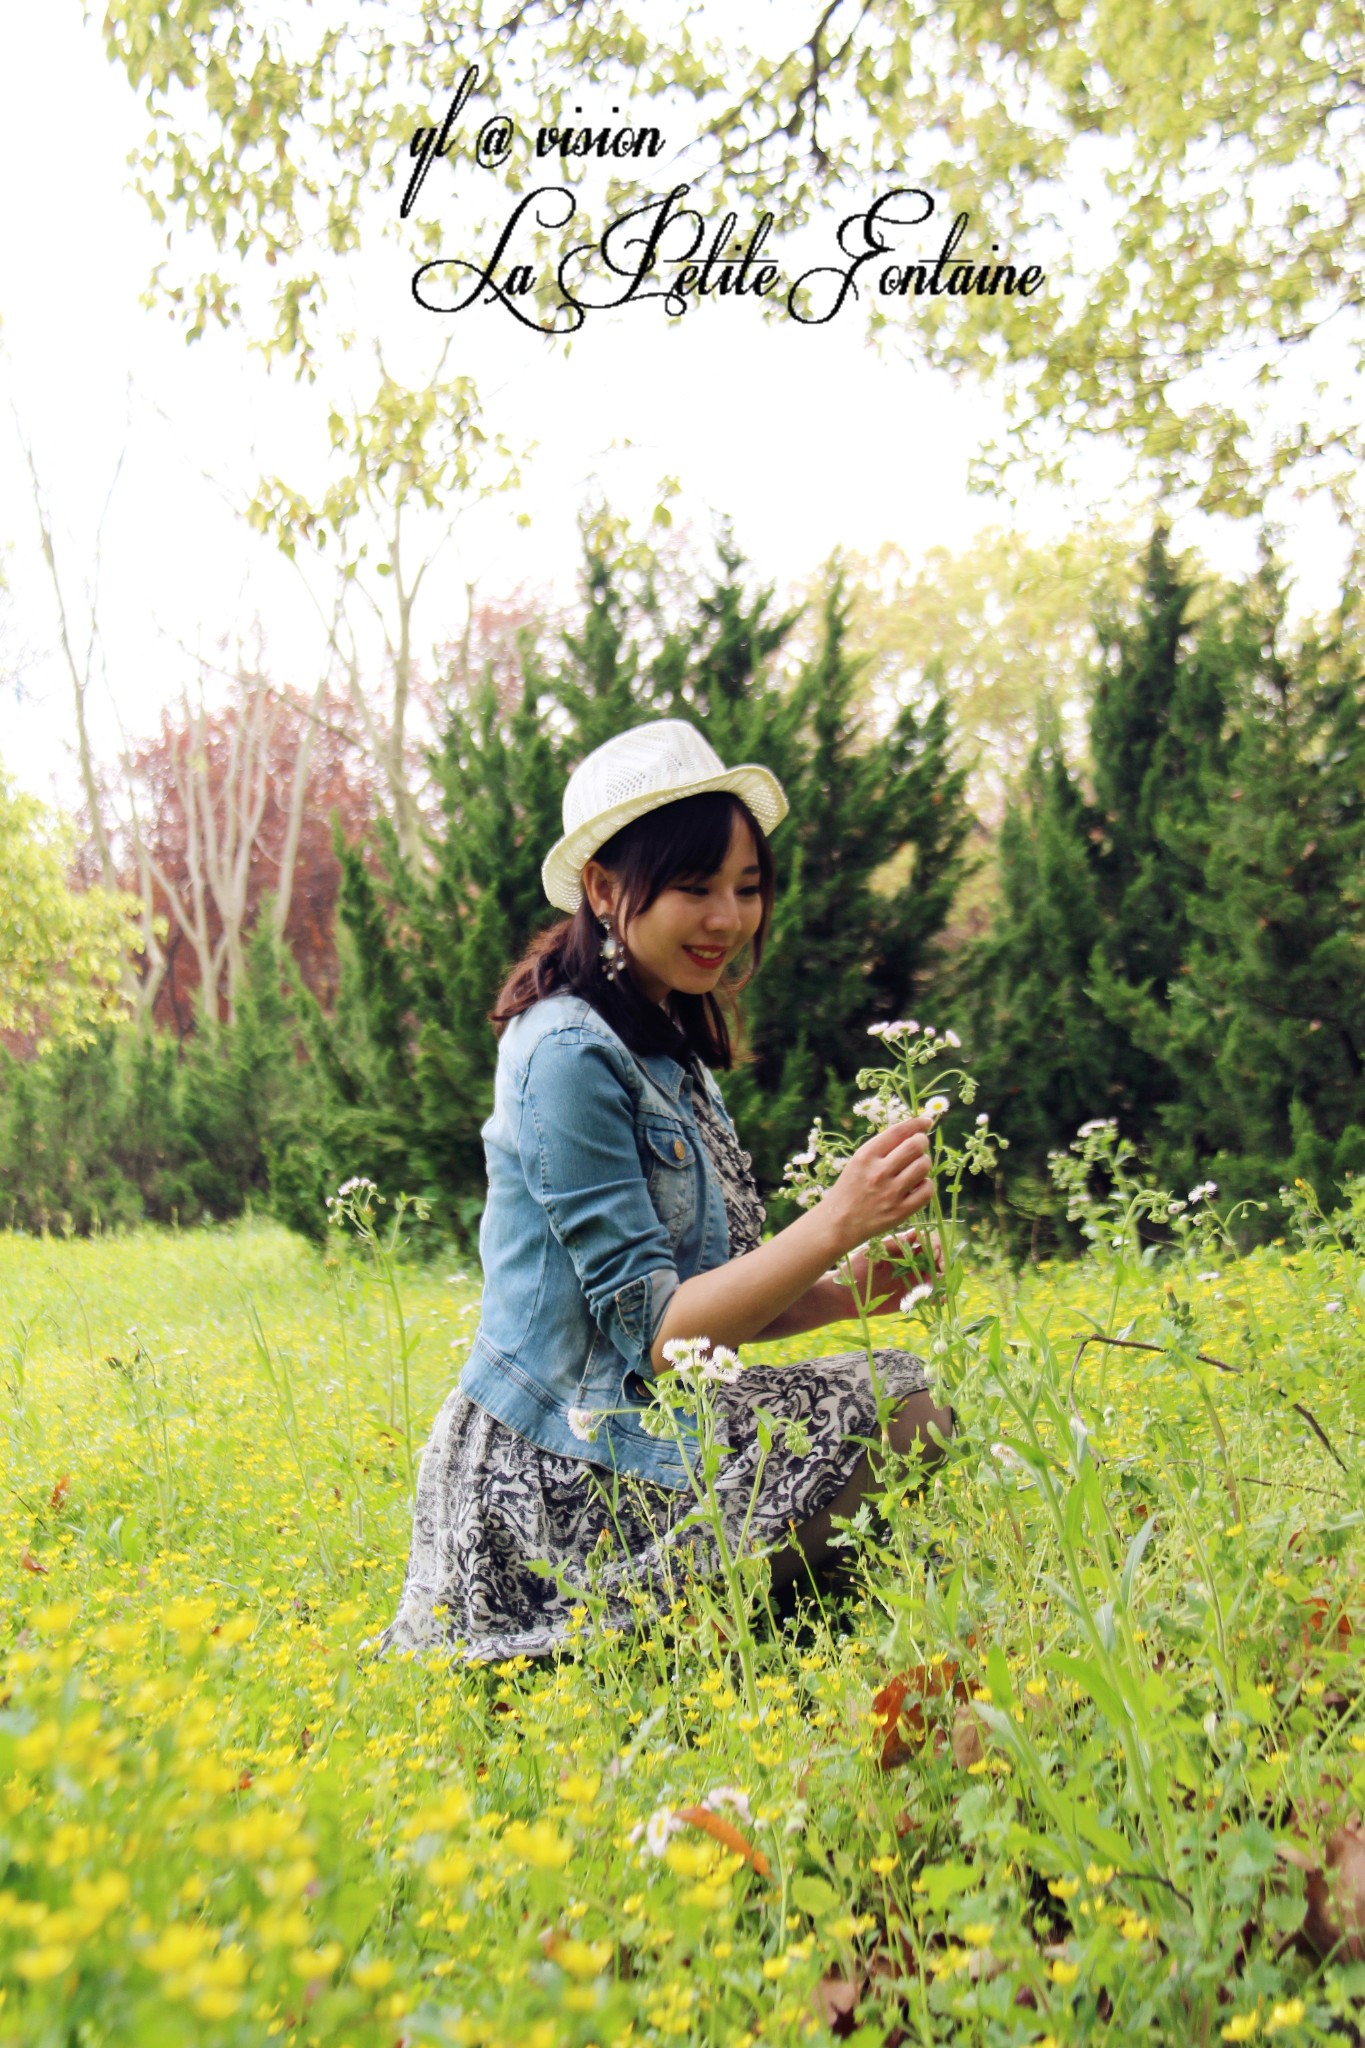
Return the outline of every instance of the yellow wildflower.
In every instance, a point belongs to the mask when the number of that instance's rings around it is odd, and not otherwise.
[[[501,1838],[503,1845],[519,1860],[535,1868],[547,1870],[562,1869],[570,1859],[573,1845],[546,1821],[539,1820],[529,1826],[521,1821],[510,1821]]]
[[[1259,2028],[1259,2018],[1256,2012],[1248,2012],[1234,2017],[1221,2028],[1221,2039],[1231,2042],[1244,2042],[1251,2039]]]
[[[386,1957],[376,1957],[366,1961],[354,1960],[351,1965],[350,1975],[358,1987],[363,1991],[379,1990],[388,1984],[394,1976],[394,1964]]]
[[[613,1943],[606,1941],[589,1943],[575,1937],[559,1942],[553,1952],[553,1961],[564,1971],[579,1982],[585,1982],[601,1974],[611,1960]]]
[[[290,1959],[291,1970],[301,1978],[310,1979],[331,1975],[344,1957],[344,1949],[339,1942],[331,1941],[323,1944],[317,1949],[301,1949],[294,1952]]]
[[[74,1949],[64,1944],[52,1943],[19,1952],[14,1962],[19,1973],[28,1982],[44,1982],[62,1974],[74,1960]]]

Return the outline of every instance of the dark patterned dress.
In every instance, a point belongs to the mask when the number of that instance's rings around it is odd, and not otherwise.
[[[606,1625],[630,1628],[642,1603],[666,1609],[677,1596],[684,1561],[694,1570],[715,1569],[714,1545],[696,1521],[693,1491],[626,1477],[534,1445],[456,1391],[444,1401],[424,1450],[417,1479],[412,1543],[398,1613],[372,1646],[378,1653],[443,1647],[470,1663],[547,1656],[566,1644],[580,1587],[606,1598]],[[827,1505],[850,1479],[868,1438],[877,1434],[876,1402],[864,1350],[799,1363],[745,1367],[735,1382],[714,1387],[732,1454],[722,1459],[716,1488],[732,1553],[776,1543]],[[733,1258],[759,1246],[766,1215],[744,1153],[699,1085],[692,1097],[700,1134],[722,1185]],[[880,1349],[875,1353],[882,1392],[900,1400],[929,1385],[922,1361],[901,1349]],[[757,1407],[779,1419],[775,1442],[762,1461],[754,1419]],[[784,1446],[781,1426],[801,1422],[810,1448],[801,1456]],[[561,1565],[564,1584],[530,1569],[532,1560]]]

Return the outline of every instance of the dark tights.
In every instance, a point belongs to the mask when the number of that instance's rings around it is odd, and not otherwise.
[[[871,1454],[864,1452],[841,1491],[818,1513],[795,1529],[795,1542],[771,1556],[772,1585],[779,1590],[799,1579],[808,1583],[811,1570],[817,1572],[840,1562],[841,1552],[829,1549],[837,1518],[851,1518],[877,1483]],[[927,1391],[912,1396],[898,1406],[888,1421],[888,1435],[894,1451],[907,1456],[918,1446],[922,1455],[922,1469],[930,1468],[944,1455],[927,1433],[932,1423],[946,1439],[953,1434],[953,1412],[950,1406],[936,1404]]]

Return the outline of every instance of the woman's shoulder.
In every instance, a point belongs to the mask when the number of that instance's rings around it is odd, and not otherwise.
[[[551,1034],[576,1034],[615,1044],[619,1043],[617,1035],[587,1000],[569,991],[559,991],[541,998],[511,1020],[500,1040],[500,1054],[522,1065],[528,1063],[535,1048]]]

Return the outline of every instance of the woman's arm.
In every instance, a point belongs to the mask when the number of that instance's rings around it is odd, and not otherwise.
[[[753,1344],[766,1343],[856,1317],[849,1290],[839,1285],[831,1275],[824,1275],[767,1325],[747,1341]]]

